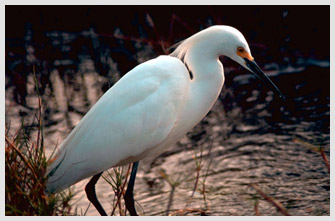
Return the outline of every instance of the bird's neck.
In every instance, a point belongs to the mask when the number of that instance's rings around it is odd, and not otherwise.
[[[217,57],[205,56],[195,56],[188,59],[188,60],[193,76],[190,86],[190,96],[193,96],[195,98],[193,102],[189,104],[189,113],[193,111],[197,119],[201,114],[201,119],[208,113],[217,99],[221,91],[224,82],[224,78],[223,67],[221,63]]]
[[[217,56],[206,52],[207,48],[197,47],[196,46],[191,48],[187,52],[185,59],[185,64],[192,73],[192,77],[190,84],[190,89],[189,94],[190,98],[186,104],[184,108],[183,114],[182,118],[189,119],[187,123],[182,126],[189,130],[197,124],[205,117],[212,107],[217,99],[221,91],[224,82],[224,78],[223,67]]]

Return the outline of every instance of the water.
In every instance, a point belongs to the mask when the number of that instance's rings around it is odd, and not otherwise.
[[[260,215],[282,215],[275,207],[261,197],[249,184],[255,183],[267,194],[282,203],[291,215],[329,215],[330,189],[329,173],[320,154],[310,148],[309,144],[323,147],[328,158],[330,146],[330,87],[329,59],[312,59],[301,56],[297,60],[281,64],[265,62],[264,68],[266,72],[287,97],[286,103],[279,99],[256,78],[245,70],[236,69],[237,65],[224,60],[226,82],[220,97],[208,115],[186,136],[157,158],[149,158],[140,162],[134,193],[138,212],[142,215],[166,215],[185,208],[206,211],[206,215],[255,215],[255,204]],[[6,39],[9,46],[6,61],[6,123],[11,125],[12,132],[16,131],[23,121],[28,133],[36,136],[34,117],[36,113],[37,103],[31,66],[35,63],[43,101],[44,130],[47,153],[50,154],[55,146],[60,144],[89,109],[109,87],[119,79],[125,71],[123,62],[116,62],[108,55],[111,50],[117,50],[102,45],[93,29],[85,30],[78,33],[55,31],[45,32],[50,44],[50,50],[55,50],[62,56],[50,58],[51,54],[40,60],[39,50],[32,38],[32,32],[28,25],[24,40]],[[111,212],[114,195],[111,187],[101,178],[97,186],[98,197],[109,214]],[[153,48],[144,43],[136,43],[134,47],[137,55],[136,61],[122,60],[130,67],[156,56]],[[89,180],[84,180],[75,185],[77,193],[73,207],[77,209],[78,214],[83,214],[89,204],[83,191],[84,186]],[[76,41],[80,38],[92,43],[94,49],[99,48],[100,55],[95,58],[84,46],[73,55],[72,49],[78,48]],[[191,199],[192,192],[196,182],[196,163],[201,163],[197,188]],[[17,57],[16,45],[24,48],[25,58]],[[96,210],[90,205],[86,215],[98,215]],[[201,215],[198,211],[190,211],[188,215]],[[174,189],[163,175],[176,185]]]
[[[329,69],[314,66],[297,73],[280,74],[272,78],[288,97],[288,102],[282,102],[250,75],[237,76],[237,81],[230,74],[226,78],[232,78],[231,85],[226,85],[219,99],[204,120],[188,135],[157,159],[147,159],[141,162],[135,188],[135,198],[140,205],[139,212],[148,215],[164,215],[169,201],[171,187],[161,174],[161,170],[165,171],[171,179],[181,182],[174,191],[171,211],[187,208],[196,208],[208,211],[208,215],[254,215],[254,204],[259,197],[248,184],[257,183],[268,194],[278,200],[294,215],[329,215],[329,175],[320,154],[293,140],[300,139],[316,145],[322,145],[329,157],[329,88],[324,86],[329,78]],[[68,85],[60,77],[56,70],[49,76],[54,86],[53,97],[44,96],[45,116],[45,130],[46,145],[49,151],[63,140],[88,109],[102,94],[97,73],[88,72],[83,75],[77,73]],[[12,87],[7,89],[6,96],[6,119],[15,129],[20,123],[19,115],[25,115],[26,124],[32,123],[33,116],[36,112],[16,104],[12,100]],[[204,194],[197,190],[192,200],[190,199],[196,178],[196,162],[194,158],[195,151],[199,157],[201,148],[203,152],[199,189],[206,173],[205,188],[206,201],[202,199]],[[110,186],[101,179],[97,188],[99,198],[110,213],[113,194]],[[84,212],[88,203],[82,190],[87,180],[76,185],[79,200],[75,205]],[[281,215],[276,209],[264,200],[259,199],[259,210],[262,215]],[[28,106],[37,108],[36,98],[32,94],[26,98]],[[27,86],[29,92],[33,90],[32,76],[29,74]],[[96,210],[91,207],[86,215],[97,215]],[[88,61],[83,65],[89,70],[93,62]],[[67,110],[67,103],[71,103],[76,109]],[[82,89],[75,88],[81,85],[87,90],[86,97]],[[314,80],[314,74],[318,72],[318,81]]]

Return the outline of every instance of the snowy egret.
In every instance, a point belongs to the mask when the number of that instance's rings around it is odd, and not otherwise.
[[[165,148],[171,145],[181,138],[205,117],[217,99],[224,83],[224,74],[223,67],[218,57],[222,55],[227,56],[258,76],[262,80],[284,100],[284,96],[279,90],[261,70],[255,62],[251,54],[247,42],[242,34],[236,28],[220,25],[210,27],[195,34],[180,43],[173,53],[144,62],[125,74],[114,86],[110,88],[88,112],[63,142],[54,160],[48,168],[48,177],[47,192],[52,193],[62,190],[85,178],[93,176],[85,188],[88,198],[102,215],[106,215],[106,213],[96,198],[94,186],[104,170],[114,167],[134,162],[132,171],[125,198],[127,208],[132,215],[136,215],[133,198],[133,188],[138,165],[138,161],[148,156],[156,156],[163,152]]]

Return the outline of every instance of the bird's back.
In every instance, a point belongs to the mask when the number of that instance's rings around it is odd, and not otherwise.
[[[141,159],[153,148],[161,143],[170,133],[176,121],[188,95],[190,81],[187,70],[182,62],[176,58],[168,56],[160,56],[136,67],[119,80],[115,85],[106,92],[77,125],[62,144],[54,162],[48,168],[48,179],[47,192],[54,192],[59,191],[83,179],[91,176],[117,165]]]

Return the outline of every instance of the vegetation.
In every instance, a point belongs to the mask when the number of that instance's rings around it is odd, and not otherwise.
[[[23,126],[14,134],[10,134],[10,130],[9,126],[6,126],[5,142],[5,215],[71,215],[71,207],[69,203],[73,195],[70,191],[51,195],[47,195],[44,191],[46,187],[47,181],[46,173],[48,162],[45,152],[43,133],[43,124],[41,114],[41,98],[38,96],[39,109],[36,117],[37,125],[37,136],[35,140],[28,136],[24,127]],[[36,91],[38,95],[38,88],[36,85]]]

